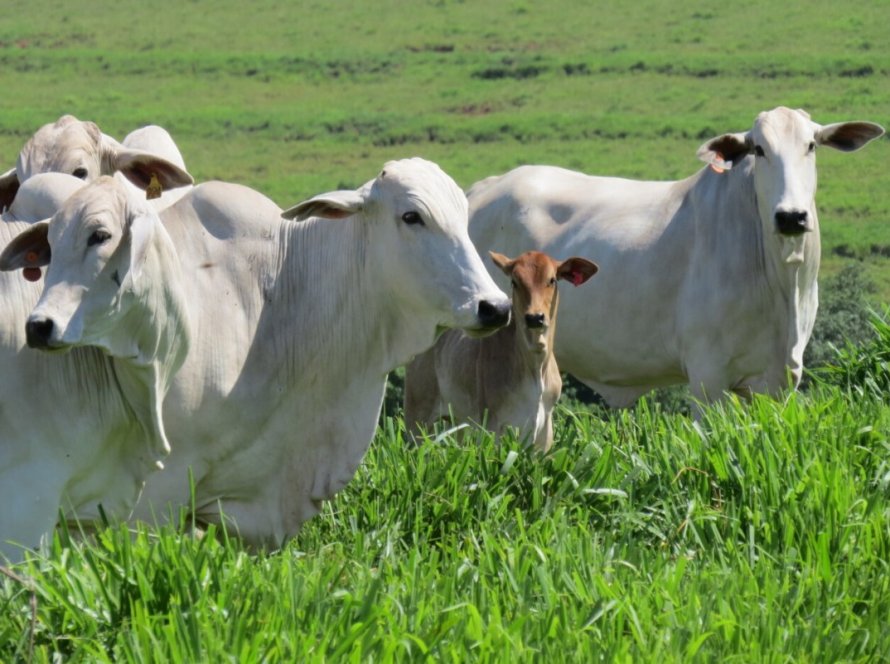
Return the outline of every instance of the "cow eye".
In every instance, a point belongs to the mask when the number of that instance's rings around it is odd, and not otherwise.
[[[75,169],[72,173],[73,176],[82,179],[86,179],[88,172],[86,168],[80,167]]]
[[[763,148],[761,146],[757,145],[754,150],[755,151],[755,155],[759,157],[764,157],[765,155]]]
[[[423,225],[423,221],[421,215],[416,211],[408,211],[403,214],[401,218],[403,222],[409,225],[413,225],[418,224]]]
[[[107,231],[101,230],[95,230],[89,237],[87,242],[87,246],[91,246],[100,245],[107,241],[112,236]]]
[[[810,142],[808,146],[808,153],[812,153],[815,151],[816,147],[816,146],[815,142]]]

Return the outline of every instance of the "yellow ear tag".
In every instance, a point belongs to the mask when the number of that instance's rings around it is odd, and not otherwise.
[[[159,181],[156,173],[152,173],[150,182],[146,189],[146,200],[150,200],[160,198],[162,194],[162,187]]]

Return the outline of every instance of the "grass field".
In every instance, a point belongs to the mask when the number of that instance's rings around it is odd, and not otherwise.
[[[870,662],[890,659],[890,412],[884,387],[855,391],[827,385],[787,399],[711,409],[701,426],[646,405],[624,413],[559,412],[554,453],[541,458],[478,433],[478,444],[458,444],[450,436],[412,451],[403,447],[399,420],[386,420],[352,485],[280,553],[251,556],[229,539],[196,539],[171,530],[103,530],[95,543],[63,544],[0,580],[0,661],[535,661]],[[699,168],[694,151],[711,135],[748,129],[759,111],[781,105],[806,108],[820,123],[866,118],[890,128],[890,6],[885,2],[653,2],[391,2],[113,2],[65,3],[31,0],[3,13],[0,28],[0,149],[10,168],[23,142],[41,125],[70,112],[119,138],[141,124],[156,122],[171,130],[197,180],[218,178],[252,185],[285,207],[313,194],[366,181],[390,158],[421,155],[439,162],[462,186],[523,163],[553,163],[593,173],[656,179],[682,178]],[[847,260],[861,261],[879,287],[877,301],[890,301],[890,197],[887,192],[888,139],[850,155],[819,150],[824,272],[834,274]],[[887,370],[884,355],[865,372]]]

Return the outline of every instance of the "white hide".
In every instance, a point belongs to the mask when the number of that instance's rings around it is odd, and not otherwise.
[[[164,423],[172,448],[165,470],[150,477],[136,512],[143,519],[165,518],[172,509],[190,506],[190,477],[194,485],[195,517],[201,522],[219,522],[221,509],[243,538],[253,544],[279,545],[352,477],[374,434],[388,372],[431,345],[439,329],[457,326],[478,330],[505,323],[510,302],[489,277],[468,237],[466,198],[453,181],[433,164],[420,160],[389,162],[379,177],[359,190],[320,195],[288,212],[292,216],[321,215],[298,224],[281,219],[281,210],[265,197],[245,187],[220,183],[202,183],[160,216],[181,261],[183,290],[190,305],[189,336],[193,344],[164,404]],[[140,279],[163,284],[172,275],[144,270]],[[79,334],[98,344],[85,320]],[[499,312],[480,322],[480,308]],[[54,250],[53,260],[69,260]],[[43,302],[53,302],[49,286]]]
[[[170,206],[183,195],[194,181],[187,174],[181,175],[186,169],[181,153],[167,131],[160,127],[152,125],[135,130],[121,143],[101,132],[96,124],[65,115],[54,123],[44,125],[26,143],[19,154],[15,168],[0,177],[0,207],[7,207],[12,203],[17,186],[38,173],[53,172],[70,174],[86,182],[94,181],[103,175],[112,175],[128,169],[133,160],[142,160],[152,157],[161,157],[153,162],[164,191],[160,198],[152,199],[151,204],[157,211]],[[127,175],[134,179],[136,187],[127,180],[127,185],[136,196],[146,197],[143,191],[150,181],[151,173]],[[169,168],[169,163],[179,168]]]
[[[138,497],[146,475],[155,470],[168,449],[158,414],[145,408],[154,392],[158,403],[166,388],[166,377],[182,359],[184,338],[177,339],[167,355],[168,365],[162,365],[153,358],[109,358],[95,348],[76,348],[65,354],[44,354],[26,347],[25,323],[43,288],[43,282],[29,283],[17,272],[0,272],[0,419],[0,558],[20,560],[24,547],[34,547],[52,531],[60,510],[67,519],[76,517],[85,525],[100,518],[100,507],[110,519],[126,518]],[[30,223],[53,214],[71,194],[85,186],[82,180],[61,173],[45,173],[30,178],[19,189],[13,208],[5,214],[0,225],[0,250],[5,250],[21,233],[38,232],[47,225]]]
[[[590,176],[554,167],[527,166],[481,181],[470,189],[470,234],[478,249],[517,253],[533,248],[554,255],[586,255],[595,259],[601,270],[587,288],[566,290],[555,346],[558,365],[596,390],[613,406],[625,406],[655,387],[688,381],[695,397],[704,400],[718,399],[726,391],[775,393],[801,380],[803,350],[811,334],[816,314],[820,240],[814,197],[816,189],[815,146],[822,145],[853,151],[884,132],[878,125],[862,122],[818,126],[802,111],[779,108],[759,115],[749,133],[723,135],[703,145],[698,156],[713,165],[680,182],[647,182]],[[795,235],[780,234],[777,227],[782,216],[800,220]]]

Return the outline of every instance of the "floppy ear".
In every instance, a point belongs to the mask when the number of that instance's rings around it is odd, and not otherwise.
[[[734,134],[725,134],[710,140],[701,146],[697,152],[697,157],[702,161],[709,164],[717,169],[731,169],[734,164],[751,152],[752,146],[747,133],[736,133]]]
[[[0,254],[0,270],[5,271],[27,268],[39,268],[49,264],[51,256],[50,247],[48,243],[48,231],[49,221],[45,220],[33,224],[13,239]]]
[[[130,263],[126,279],[130,280],[135,285],[140,277],[145,264],[147,255],[154,237],[157,218],[149,214],[141,213],[132,218],[129,228],[129,237]]]
[[[281,212],[283,218],[301,221],[313,216],[328,219],[342,219],[353,215],[361,211],[364,207],[366,198],[364,190],[341,190],[318,195]]]
[[[14,168],[0,176],[0,212],[9,208],[14,200],[20,184],[18,180],[16,168]]]
[[[578,257],[572,257],[561,262],[557,269],[557,274],[558,278],[571,282],[574,286],[578,286],[584,283],[591,277],[598,272],[598,266],[594,263],[586,259]]]
[[[152,181],[152,177],[156,177],[162,189],[170,189],[194,184],[194,180],[188,172],[169,161],[145,151],[123,147],[115,141],[111,139],[103,142],[103,172],[113,173],[119,171],[136,186],[144,190],[148,188]]]
[[[862,121],[853,122],[836,123],[823,126],[816,132],[816,141],[819,145],[823,145],[847,152],[858,150],[872,140],[884,135],[884,128],[874,123]]]
[[[510,276],[515,265],[515,261],[502,254],[493,251],[489,251],[489,255],[495,264],[505,275]]]

